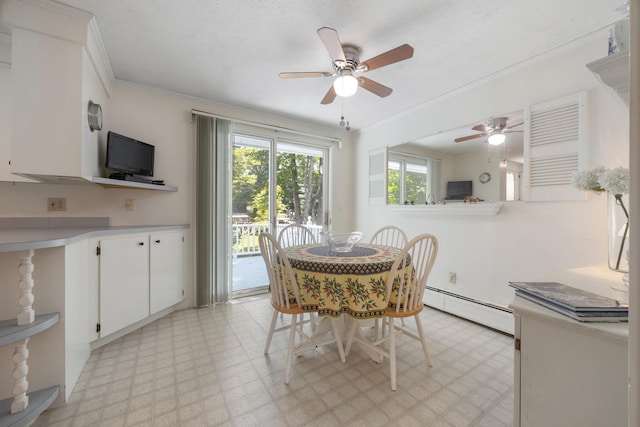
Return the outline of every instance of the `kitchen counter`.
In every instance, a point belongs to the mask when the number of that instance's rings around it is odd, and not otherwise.
[[[75,218],[71,217],[61,218],[44,218],[0,218],[0,252],[12,252],[25,250],[50,248],[62,246],[79,241],[83,239],[127,233],[158,231],[189,228],[189,224],[168,225],[120,226],[109,226],[109,218]]]
[[[184,229],[189,228],[189,225],[182,224],[177,225],[137,226],[119,226],[79,228],[46,228],[24,229],[0,229],[0,252],[12,252],[33,249],[40,249],[64,246],[87,238],[129,233],[170,230],[171,229]]]

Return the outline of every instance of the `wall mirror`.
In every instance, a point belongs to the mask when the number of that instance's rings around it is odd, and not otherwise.
[[[522,177],[524,158],[524,115],[523,110],[511,113],[499,115],[458,128],[397,145],[388,147],[387,158],[387,204],[418,204],[462,201],[465,197],[469,196],[489,202],[521,200],[522,194]]]

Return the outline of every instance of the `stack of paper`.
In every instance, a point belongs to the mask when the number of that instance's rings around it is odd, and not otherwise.
[[[556,282],[510,282],[510,286],[514,287],[516,295],[544,306],[581,322],[621,322],[628,321],[628,304],[622,303],[616,300]]]

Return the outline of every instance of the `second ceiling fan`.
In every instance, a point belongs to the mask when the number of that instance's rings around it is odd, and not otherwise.
[[[329,77],[338,76],[322,100],[321,104],[331,104],[337,95],[346,97],[354,94],[358,86],[381,97],[386,97],[392,93],[392,89],[360,75],[375,69],[411,58],[413,54],[413,49],[409,44],[404,44],[365,61],[359,61],[360,50],[357,46],[341,43],[336,30],[326,27],[322,27],[317,30],[318,35],[325,46],[332,60],[333,72],[283,72],[278,75],[282,78]]]
[[[498,145],[504,142],[506,137],[506,134],[512,132],[522,132],[512,130],[512,128],[522,125],[524,123],[517,123],[507,128],[507,117],[498,117],[490,119],[483,123],[478,124],[472,127],[472,129],[481,133],[457,138],[453,139],[457,143],[466,141],[487,136],[487,143],[494,145]]]

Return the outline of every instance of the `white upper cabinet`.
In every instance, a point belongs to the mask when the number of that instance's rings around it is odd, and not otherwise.
[[[2,3],[2,22],[11,29],[11,148],[10,152],[11,173],[47,182],[62,182],[70,180],[88,180],[92,177],[101,175],[99,140],[106,138],[106,127],[101,131],[91,131],[88,122],[87,108],[90,101],[102,105],[102,113],[106,115],[111,82],[109,65],[101,45],[94,18],[90,14],[64,7],[37,5],[16,0],[7,0]]]
[[[11,149],[12,107],[11,84],[11,36],[0,32],[0,181],[6,181],[19,182],[23,181],[30,182],[31,180],[11,173]]]

